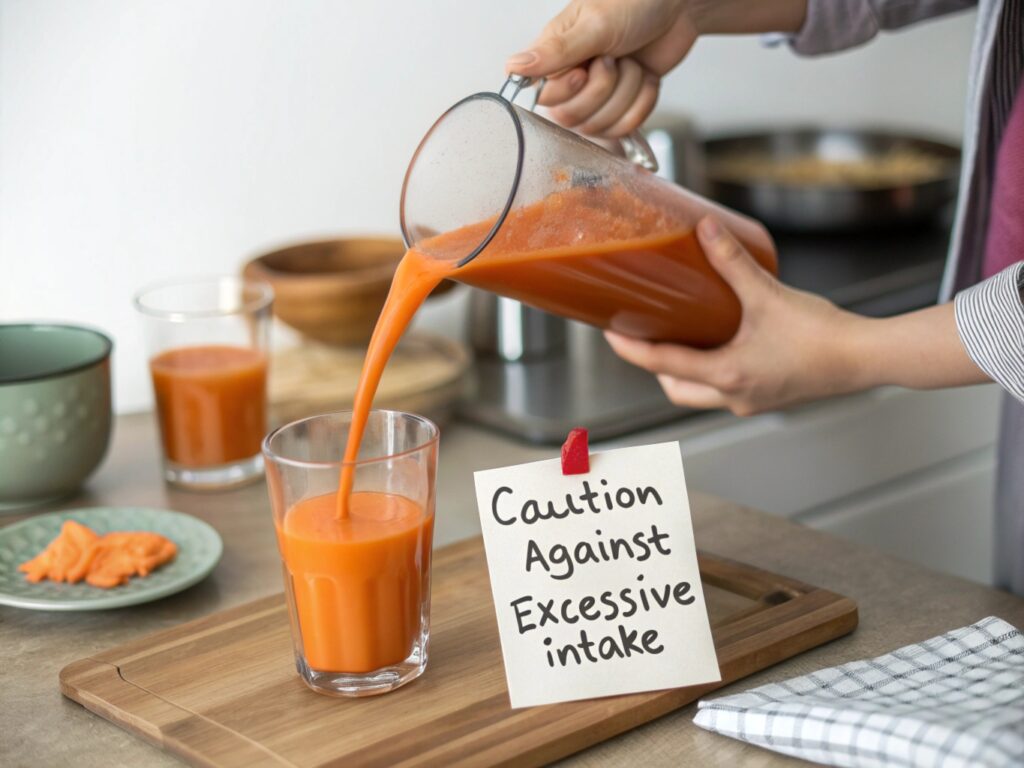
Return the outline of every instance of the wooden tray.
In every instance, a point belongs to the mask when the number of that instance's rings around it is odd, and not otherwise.
[[[714,689],[849,632],[857,625],[857,606],[848,598],[713,555],[701,554],[700,565],[723,681],[715,684],[517,710],[510,709],[482,544],[478,537],[435,552],[430,664],[424,677],[395,692],[371,699],[341,700],[312,693],[295,676],[284,597],[275,595],[165,631],[70,664],[59,674],[63,694],[105,718],[200,766],[424,766],[539,765],[572,753],[678,708]]]

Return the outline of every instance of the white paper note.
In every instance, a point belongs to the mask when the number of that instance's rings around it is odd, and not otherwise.
[[[589,474],[563,476],[559,459],[477,472],[474,478],[511,702],[515,708],[699,684],[721,680],[700,579],[681,455],[676,442],[591,453]]]

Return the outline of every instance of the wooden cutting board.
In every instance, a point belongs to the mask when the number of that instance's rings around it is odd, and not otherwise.
[[[433,574],[433,617],[429,667],[422,678],[391,694],[359,700],[329,698],[309,691],[295,675],[284,596],[269,597],[153,635],[70,664],[60,672],[61,692],[94,712],[199,766],[426,766],[538,765],[560,758],[667,713],[716,688],[852,631],[857,623],[857,605],[840,595],[710,554],[700,554],[700,567],[723,679],[722,683],[516,710],[510,709],[481,539],[475,538],[436,551]]]

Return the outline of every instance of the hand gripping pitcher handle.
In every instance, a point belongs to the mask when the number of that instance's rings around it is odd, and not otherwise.
[[[652,172],[657,172],[658,164],[653,151],[639,128],[627,135],[617,140],[626,159]],[[536,82],[537,85],[530,111],[535,111],[542,90],[546,82],[546,78],[540,78],[537,82],[532,78],[515,74],[510,74],[497,94],[513,103],[521,91],[532,86]],[[506,97],[505,92],[510,89],[510,95]]]

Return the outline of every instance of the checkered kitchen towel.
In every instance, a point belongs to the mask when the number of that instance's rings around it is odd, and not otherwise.
[[[695,724],[709,730],[804,759],[837,766],[867,766],[996,768],[1024,766],[1024,637],[1019,630],[998,618],[989,617],[974,624],[870,660],[857,661],[737,694],[700,702]]]

